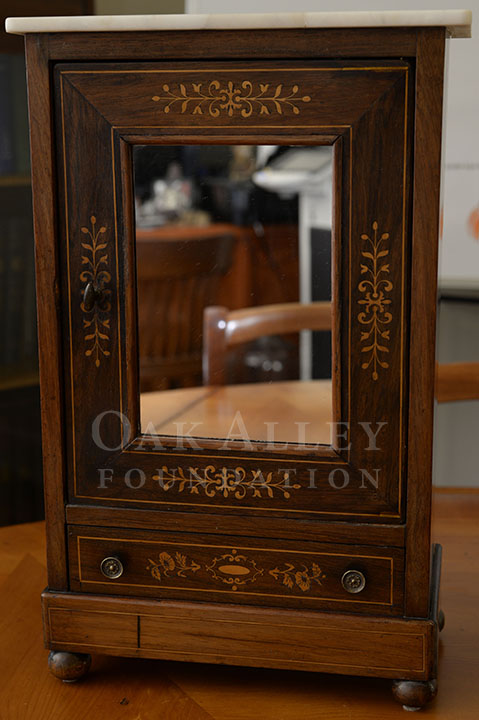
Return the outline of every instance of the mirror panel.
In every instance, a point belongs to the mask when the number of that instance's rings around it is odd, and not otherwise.
[[[133,154],[135,190],[141,431],[148,434],[290,443],[329,444],[332,415],[331,302],[332,148],[328,146],[190,145],[135,145]]]

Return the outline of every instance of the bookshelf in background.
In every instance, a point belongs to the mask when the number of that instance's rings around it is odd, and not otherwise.
[[[0,167],[0,316],[2,320],[2,335],[0,345],[0,391],[38,383],[36,335],[36,319],[32,206],[30,182],[30,166],[28,136],[28,119],[24,57],[20,54],[2,53],[0,57]]]
[[[30,161],[24,51],[22,36],[7,35],[4,31],[5,18],[9,16],[68,15],[93,14],[93,0],[14,0],[0,0],[0,525],[37,520],[43,516],[42,472],[35,291],[33,223],[30,177]]]
[[[20,53],[1,53],[0,58],[0,321],[1,325],[0,342],[0,524],[9,524],[37,519],[43,515],[40,421],[35,290],[33,225],[28,134],[28,120],[24,56]]]

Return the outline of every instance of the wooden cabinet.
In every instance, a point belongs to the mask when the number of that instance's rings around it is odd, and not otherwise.
[[[420,707],[435,693],[440,549],[429,546],[436,275],[443,68],[447,20],[418,28],[411,19],[405,27],[369,28],[166,30],[103,32],[92,24],[90,33],[53,25],[53,32],[27,34],[34,186],[50,586],[43,595],[47,644],[54,652],[52,669],[64,678],[67,671],[58,651],[107,653],[384,676],[396,680],[395,695],[405,705]],[[134,146],[331,146],[333,171],[331,440],[290,438],[288,443],[204,434],[176,437],[145,432],[140,422],[138,311],[133,166]],[[260,402],[260,388],[248,384],[243,392]],[[311,385],[310,408],[320,407],[319,392]],[[292,402],[278,383],[277,399]],[[205,399],[198,390],[193,405]]]

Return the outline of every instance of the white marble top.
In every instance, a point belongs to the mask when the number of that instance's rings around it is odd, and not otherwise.
[[[445,26],[450,37],[471,37],[472,12],[468,10],[448,10],[426,11],[328,12],[248,14],[149,15],[58,17],[34,17],[6,18],[6,30],[10,33],[75,32],[101,32],[175,30],[282,28],[340,28]]]

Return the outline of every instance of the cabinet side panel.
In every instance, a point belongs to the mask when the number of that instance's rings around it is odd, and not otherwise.
[[[408,444],[408,482],[406,556],[406,615],[412,617],[427,617],[429,589],[432,451],[436,313],[441,139],[445,32],[443,28],[418,30],[416,92],[416,112],[414,146],[414,178],[411,292],[410,389]]]
[[[42,443],[45,496],[45,509],[47,525],[47,559],[49,588],[59,590],[66,589],[68,584],[64,516],[64,468],[61,381],[60,310],[58,274],[58,262],[55,240],[55,221],[56,207],[54,185],[53,145],[48,56],[47,47],[48,39],[40,36],[26,35],[26,50],[32,172],[35,246],[36,250],[36,280],[38,304],[38,320],[40,376],[42,421]]]

